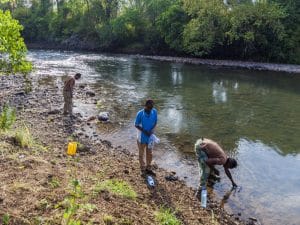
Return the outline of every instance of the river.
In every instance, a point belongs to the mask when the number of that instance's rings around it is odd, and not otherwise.
[[[241,187],[240,191],[230,192],[231,186],[221,167],[221,182],[215,184],[212,193],[221,205],[230,212],[240,214],[242,218],[255,217],[262,224],[300,224],[300,96],[300,75],[273,72],[233,69],[227,69],[167,62],[156,61],[129,56],[35,50],[29,52],[29,59],[33,61],[36,69],[33,74],[61,77],[71,73],[79,72],[84,75],[80,82],[87,83],[96,90],[96,95],[99,96],[98,111],[111,111],[111,121],[119,125],[100,133],[115,144],[124,146],[133,152],[137,151],[135,140],[135,130],[133,123],[136,113],[142,107],[144,100],[150,97],[155,100],[155,106],[158,110],[158,117],[157,136],[162,140],[154,151],[154,160],[161,167],[174,171],[189,185],[196,188],[199,181],[199,171],[193,150],[193,145],[197,138],[206,137],[216,140],[227,151],[229,155],[236,158],[239,165],[237,169],[232,170],[233,177],[237,184]],[[89,107],[84,105],[79,102],[75,102],[75,112],[85,112]]]

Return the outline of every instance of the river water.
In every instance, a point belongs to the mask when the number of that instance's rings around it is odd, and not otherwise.
[[[199,181],[199,170],[193,151],[193,144],[199,137],[206,137],[216,140],[230,155],[238,160],[239,168],[232,170],[233,178],[241,188],[235,192],[230,192],[231,186],[221,167],[221,182],[215,184],[211,193],[226,210],[235,214],[239,213],[242,218],[255,217],[262,224],[300,224],[300,89],[300,75],[294,75],[281,73],[214,68],[210,67],[138,59],[137,57],[39,50],[29,52],[29,59],[34,62],[36,69],[33,73],[48,76],[63,76],[70,73],[79,72],[83,74],[82,82],[87,83],[94,88],[99,99],[99,111],[107,110],[112,113],[112,121],[119,125],[112,129],[100,133],[115,144],[125,146],[133,152],[137,151],[135,140],[136,133],[133,123],[137,110],[141,109],[145,99],[150,98],[155,100],[159,120],[157,128],[157,136],[162,140],[154,151],[154,159],[159,166],[174,171],[189,185],[196,188]],[[75,101],[75,111],[84,112],[87,107]]]

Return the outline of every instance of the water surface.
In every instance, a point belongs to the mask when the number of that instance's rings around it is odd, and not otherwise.
[[[263,224],[300,224],[300,138],[300,76],[280,73],[224,69],[174,63],[153,61],[125,56],[105,55],[50,51],[32,51],[29,56],[36,65],[37,69],[34,73],[45,75],[62,76],[70,73],[79,72],[83,73],[83,81],[95,87],[105,110],[107,104],[111,104],[118,109],[112,117],[120,126],[105,135],[116,143],[125,146],[132,151],[137,151],[135,143],[135,130],[133,123],[136,113],[142,106],[145,99],[151,97],[155,101],[159,119],[157,130],[157,134],[163,142],[154,149],[155,160],[160,166],[177,172],[190,186],[197,187],[199,180],[199,172],[193,151],[193,144],[197,138],[206,137],[216,140],[227,151],[230,156],[237,158],[240,167],[232,171],[236,183],[242,187],[240,192],[230,192],[230,182],[220,167],[222,177],[221,182],[214,185],[213,191],[221,205],[234,213],[241,213],[242,218],[255,217]],[[222,197],[230,194],[229,199],[225,201]],[[83,110],[79,103],[75,110]]]

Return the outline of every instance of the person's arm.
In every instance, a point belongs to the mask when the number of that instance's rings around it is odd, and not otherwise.
[[[231,181],[232,183],[232,185],[235,189],[237,186],[237,185],[233,180],[232,176],[228,168],[224,167],[225,172],[227,176]]]
[[[157,124],[157,112],[155,109],[155,121],[153,126],[148,133],[149,135],[150,137],[151,135],[151,133],[152,135]]]
[[[73,92],[75,84],[75,79],[73,78],[68,82],[70,82],[69,86],[70,84],[71,95],[73,98]]]

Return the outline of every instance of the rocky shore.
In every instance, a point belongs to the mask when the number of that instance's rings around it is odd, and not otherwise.
[[[29,49],[53,49],[57,50],[80,51],[86,51],[102,53],[111,53],[118,54],[116,53],[128,54],[136,58],[142,58],[154,60],[181,63],[212,66],[216,67],[245,69],[254,70],[265,71],[284,72],[292,74],[300,74],[300,65],[286,64],[273,63],[255,62],[249,61],[227,60],[207,59],[188,57],[165,56],[159,55],[151,55],[151,53],[148,54],[141,50],[127,49],[120,50],[116,50],[113,52],[108,52],[110,51],[103,52],[97,48],[95,43],[91,42],[81,41],[77,36],[73,36],[59,44],[39,43],[27,43]]]
[[[267,63],[253,62],[245,61],[223,60],[215,60],[209,59],[193,58],[179,57],[157,56],[151,56],[139,55],[135,57],[142,58],[156,60],[160,61],[164,61],[180,63],[185,63],[199,65],[205,65],[217,67],[236,68],[254,70],[274,71],[277,72],[285,72],[295,74],[300,74],[300,65],[284,64]]]
[[[166,180],[166,176],[174,173],[155,167],[157,186],[153,189],[149,189],[140,173],[137,156],[121,146],[117,146],[101,137],[101,128],[105,123],[98,121],[96,117],[86,118],[78,112],[73,119],[62,115],[63,98],[61,94],[61,84],[59,80],[53,85],[36,76],[30,77],[32,84],[32,91],[27,94],[24,88],[24,80],[22,76],[1,76],[0,81],[0,108],[6,103],[17,109],[17,120],[13,128],[9,131],[0,133],[0,219],[9,217],[9,224],[21,225],[26,224],[64,224],[70,208],[70,203],[69,199],[73,197],[77,202],[74,207],[75,213],[70,214],[83,224],[159,224],[155,215],[163,207],[171,210],[182,224],[233,224],[256,224],[255,218],[248,221],[241,221],[238,215],[230,215],[221,208],[217,202],[210,200],[207,209],[202,209],[193,189],[186,186],[184,182],[179,180],[171,181]],[[123,197],[106,190],[97,191],[97,187],[104,182],[113,180],[125,181],[137,193],[134,199]],[[96,100],[102,97],[96,95],[86,83],[77,87],[75,98],[85,104],[95,105]],[[25,126],[33,138],[32,144],[24,149],[15,143],[15,133],[19,128]],[[70,140],[80,143],[76,157],[71,157],[66,154],[67,145]],[[75,179],[80,185],[73,187]]]

